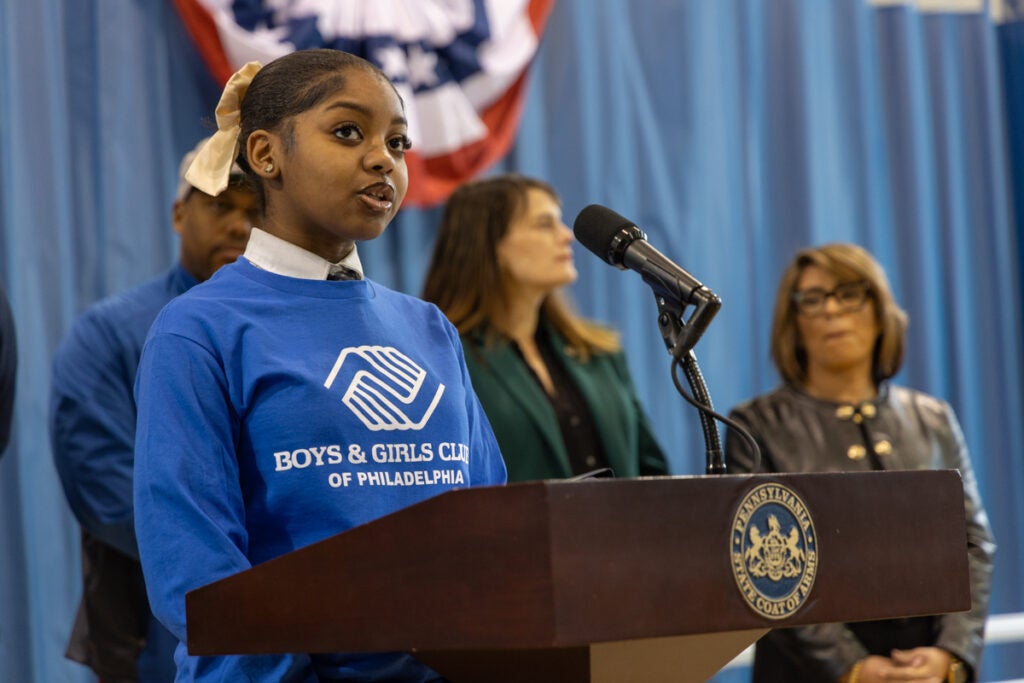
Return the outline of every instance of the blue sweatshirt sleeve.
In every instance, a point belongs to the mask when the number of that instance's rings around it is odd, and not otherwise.
[[[250,568],[244,504],[235,450],[239,422],[229,402],[223,370],[212,353],[191,340],[171,334],[154,332],[144,350],[136,381],[138,413],[135,458],[135,488],[136,530],[147,589],[153,613],[179,640],[179,676],[191,681],[316,682],[308,655],[186,657],[183,650],[186,641],[185,594],[191,590]]]
[[[79,523],[95,537],[132,557],[138,557],[133,521],[132,494],[133,449],[136,412],[132,392],[137,358],[133,357],[128,336],[123,331],[113,330],[103,318],[94,314],[86,314],[76,322],[54,356],[50,399],[49,426],[55,464],[69,504]]]

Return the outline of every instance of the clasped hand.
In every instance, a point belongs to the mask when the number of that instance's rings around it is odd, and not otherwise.
[[[874,683],[882,681],[911,681],[919,683],[944,683],[952,659],[950,654],[941,648],[931,647],[921,647],[908,650],[893,650],[890,657],[870,655],[864,659],[857,678],[858,683]]]

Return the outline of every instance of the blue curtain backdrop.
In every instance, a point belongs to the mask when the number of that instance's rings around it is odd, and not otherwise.
[[[543,177],[561,189],[569,220],[588,202],[609,205],[647,229],[651,243],[692,271],[723,298],[724,307],[696,351],[716,406],[724,409],[777,383],[767,352],[771,300],[779,273],[797,247],[834,240],[856,241],[875,253],[889,272],[897,297],[911,314],[910,351],[899,381],[949,399],[961,418],[999,545],[992,612],[1024,612],[1024,516],[1022,432],[1021,222],[1012,209],[1024,196],[1024,76],[1024,34],[1019,1],[998,3],[999,24],[979,0],[962,2],[962,12],[932,13],[915,5],[875,6],[862,0],[558,0],[535,65],[518,142],[501,167]],[[163,0],[0,0],[0,276],[12,300],[21,350],[14,440],[0,466],[0,680],[46,683],[92,681],[87,672],[61,657],[79,592],[78,537],[52,465],[45,425],[51,354],[75,314],[94,300],[141,281],[171,264],[177,250],[169,219],[178,159],[204,132],[218,94],[173,12]],[[579,248],[580,281],[572,293],[581,311],[621,328],[637,384],[677,475],[703,472],[703,448],[697,418],[672,387],[650,293],[634,274],[617,272]],[[361,254],[372,276],[398,289],[418,294],[439,212],[409,210]],[[1024,647],[1004,644],[986,649],[982,681],[1024,676]],[[719,680],[740,680],[744,672],[729,672]]]

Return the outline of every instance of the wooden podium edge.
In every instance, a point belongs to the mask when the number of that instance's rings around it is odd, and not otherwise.
[[[563,647],[538,649],[413,651],[412,655],[441,674],[453,683],[635,683],[704,683],[769,630],[759,629],[593,643],[588,646]]]
[[[590,649],[591,683],[621,683],[626,680],[632,683],[702,683],[713,676],[747,647],[767,633],[769,629],[752,629],[747,630],[600,643],[593,644]]]

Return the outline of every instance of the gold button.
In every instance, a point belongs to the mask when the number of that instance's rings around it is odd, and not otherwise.
[[[855,412],[854,406],[850,405],[842,405],[837,408],[835,412],[835,416],[839,419],[849,419],[854,416]]]
[[[848,448],[847,453],[848,458],[852,460],[857,461],[862,460],[866,455],[866,448],[861,445],[853,445]]]
[[[877,409],[874,405],[869,403],[865,403],[860,406],[860,413],[866,418],[870,419],[875,417],[877,413]]]
[[[891,443],[887,440],[880,440],[874,445],[874,449],[875,453],[881,456],[886,456],[892,453],[893,448]]]
[[[863,421],[863,417],[860,413],[856,413],[853,417],[853,422],[857,424],[861,424]]]

